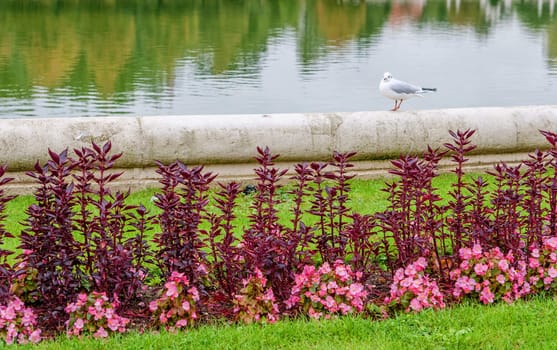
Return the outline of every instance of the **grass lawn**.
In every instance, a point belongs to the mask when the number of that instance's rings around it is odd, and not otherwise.
[[[385,209],[388,203],[387,199],[387,194],[381,191],[385,183],[385,179],[367,180],[354,179],[351,183],[352,187],[349,197],[350,199],[348,205],[355,211],[362,214],[371,214]],[[33,196],[29,195],[15,197],[15,199],[7,203],[5,212],[6,216],[4,223],[7,231],[17,235],[24,227],[20,224],[27,219],[26,210],[34,201]],[[153,194],[158,192],[158,189],[148,189],[132,193],[128,199],[127,203],[132,204],[142,204],[153,214],[157,214],[161,211],[153,204],[152,199]],[[235,213],[239,217],[234,221],[239,229],[248,225],[247,217],[250,212],[250,206],[254,195],[245,195],[241,194],[238,199]],[[290,218],[288,212],[291,206],[292,201],[287,201],[278,206],[280,211],[278,215],[281,219],[281,223],[288,224]],[[2,247],[11,251],[15,251],[18,244],[17,239],[6,239],[5,243]],[[448,189],[450,176],[442,175],[440,181],[442,183],[446,183]],[[279,197],[286,200],[288,196],[286,189],[278,192]]]
[[[388,206],[387,194],[381,190],[385,187],[385,182],[391,180],[380,178],[381,179],[365,180],[355,178],[350,183],[352,188],[349,196],[349,200],[348,204],[351,209],[361,214],[370,214],[384,210]],[[31,195],[19,196],[7,204],[5,213],[7,217],[5,221],[6,229],[10,232],[18,234],[23,227],[19,224],[26,219],[25,210],[35,201]],[[130,194],[128,201],[129,204],[142,204],[150,211],[155,214],[161,211],[152,203],[151,199],[154,193],[158,192],[158,189],[147,189]],[[240,195],[236,209],[236,213],[239,217],[238,223],[243,224],[248,222],[245,219],[249,212],[249,207],[251,203],[251,196]],[[434,180],[434,185],[438,187],[442,197],[446,198],[445,194],[449,191],[455,177],[451,174],[442,174]],[[282,211],[277,214],[287,222],[289,219],[287,215],[287,211],[290,207],[292,203],[288,202],[278,206]],[[288,195],[283,191],[277,193],[281,199],[286,199]]]
[[[304,320],[282,321],[272,325],[260,326],[256,325],[244,326],[235,325],[205,326],[174,334],[165,332],[159,333],[121,335],[105,340],[81,339],[68,339],[61,337],[55,341],[49,341],[27,346],[9,346],[14,349],[26,348],[33,349],[215,349],[330,349],[334,350],[349,349],[534,349],[557,349],[557,300],[539,297],[526,302],[520,301],[510,305],[502,304],[487,306],[475,304],[463,305],[437,312],[427,311],[416,314],[401,315],[395,318],[383,321],[372,321],[367,319],[347,317],[326,321],[308,321]]]

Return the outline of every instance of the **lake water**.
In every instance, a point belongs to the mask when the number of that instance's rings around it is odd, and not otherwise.
[[[438,87],[437,93],[403,103],[402,110],[482,106],[507,106],[557,103],[557,11],[554,0],[425,1],[252,0],[0,0],[0,117],[29,117],[123,115],[215,114],[387,110],[393,104],[378,93],[378,85],[384,71],[389,71],[397,78],[428,87]]]

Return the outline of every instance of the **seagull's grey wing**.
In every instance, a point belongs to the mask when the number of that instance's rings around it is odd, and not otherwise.
[[[421,88],[411,84],[402,81],[394,80],[392,80],[390,85],[389,87],[395,92],[401,94],[414,94],[419,92],[423,90]]]

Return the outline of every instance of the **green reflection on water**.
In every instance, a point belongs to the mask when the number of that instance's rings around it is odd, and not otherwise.
[[[536,2],[520,1],[513,4],[511,10],[492,14],[488,12],[501,7],[502,1],[492,0],[485,4],[478,1],[464,1],[457,7],[455,2],[443,0],[415,2],[311,0],[92,0],[1,0],[0,5],[0,61],[0,97],[32,98],[37,86],[52,91],[64,88],[64,93],[77,98],[95,94],[124,103],[130,99],[128,92],[141,88],[155,93],[173,85],[178,67],[185,62],[194,66],[197,79],[221,75],[225,77],[229,72],[256,75],[259,69],[258,65],[272,40],[286,31],[295,32],[297,53],[303,71],[311,72],[313,66],[323,56],[348,43],[354,43],[363,48],[369,47],[381,32],[386,22],[395,23],[403,18],[409,18],[418,26],[426,23],[449,28],[473,28],[479,35],[489,35],[495,17],[499,19],[511,16],[515,11],[522,23],[535,31],[547,31],[547,54],[550,59],[557,59],[557,21],[549,13],[547,1],[543,3],[541,11]]]

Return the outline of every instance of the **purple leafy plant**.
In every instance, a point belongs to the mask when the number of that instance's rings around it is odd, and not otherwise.
[[[20,237],[22,253],[18,267],[18,279],[35,287],[24,291],[26,298],[35,304],[42,311],[38,322],[45,322],[50,329],[59,329],[65,321],[64,307],[74,300],[78,292],[95,290],[119,301],[124,308],[137,301],[143,297],[143,283],[150,254],[144,235],[148,228],[146,223],[150,218],[144,208],[126,205],[128,193],[112,192],[109,185],[122,174],[112,172],[115,162],[122,154],[111,155],[111,142],[99,146],[93,142],[92,147],[74,150],[77,158],[70,157],[67,150],[57,153],[49,150],[50,159],[42,166],[37,162],[34,170],[26,173],[39,184],[35,192],[35,202],[27,210],[28,218]]]
[[[249,216],[250,224],[243,236],[242,246],[247,270],[253,273],[257,270],[261,271],[273,290],[275,296],[280,302],[286,298],[293,278],[291,263],[288,259],[291,255],[291,250],[285,228],[279,221],[277,205],[283,202],[276,192],[283,186],[278,183],[288,170],[274,167],[274,162],[278,155],[272,155],[268,147],[264,148],[257,148],[258,155],[256,159],[260,166],[255,170],[256,178],[256,191],[251,208],[252,212]]]
[[[7,203],[15,197],[13,196],[6,195],[4,189],[1,187],[13,180],[13,178],[4,177],[7,167],[8,166],[4,165],[0,167],[0,300],[7,300],[10,288],[10,281],[12,280],[14,272],[11,266],[6,259],[12,254],[10,251],[1,248],[7,238],[15,238],[12,234],[5,229],[4,222],[6,215],[4,211]]]
[[[35,202],[27,210],[28,219],[20,236],[20,248],[26,253],[21,257],[25,262],[25,266],[20,272],[29,275],[36,273],[36,290],[32,291],[33,298],[41,302],[40,306],[46,313],[44,320],[48,327],[56,329],[63,325],[64,315],[64,307],[82,287],[83,277],[82,265],[83,245],[73,236],[73,214],[72,207],[76,204],[72,194],[74,186],[69,180],[69,175],[73,169],[73,165],[65,150],[58,154],[49,150],[50,159],[42,166],[37,162],[34,170],[26,174],[35,179],[38,184],[35,194]]]
[[[377,219],[385,237],[384,242],[393,242],[395,250],[387,249],[387,261],[392,271],[399,267],[406,266],[420,257],[430,258],[435,251],[435,246],[442,253],[445,236],[436,236],[437,232],[442,229],[439,216],[442,212],[442,208],[436,203],[440,198],[432,184],[432,179],[437,176],[436,167],[441,157],[437,151],[429,149],[426,159],[422,160],[415,156],[404,156],[391,162],[396,169],[388,171],[401,179],[389,184],[384,191],[388,193],[390,203],[387,210],[376,215]]]
[[[234,213],[237,198],[240,192],[240,184],[235,182],[224,184],[219,183],[219,188],[215,194],[215,207],[217,212],[209,214],[210,229],[206,239],[206,244],[210,250],[211,272],[209,273],[211,289],[210,293],[212,297],[208,307],[214,309],[215,313],[224,315],[225,317],[232,318],[232,314],[230,308],[239,289],[243,275],[244,261],[241,250],[239,246],[239,240],[235,234],[233,221],[236,217]]]
[[[162,210],[157,220],[160,226],[161,232],[155,234],[154,241],[158,248],[157,261],[164,275],[168,278],[173,271],[184,273],[190,283],[203,291],[202,286],[208,272],[204,238],[208,234],[200,226],[208,217],[206,208],[209,202],[208,193],[210,183],[215,179],[216,175],[209,172],[205,172],[202,166],[189,168],[178,160],[167,166],[157,161],[158,168],[157,172],[161,175],[162,192],[155,195],[155,205]]]
[[[74,195],[78,204],[74,222],[77,229],[82,235],[85,254],[85,272],[90,278],[91,289],[109,296],[115,295],[124,306],[141,298],[143,283],[146,273],[145,263],[150,263],[150,251],[143,235],[149,230],[146,223],[150,216],[143,206],[133,206],[125,204],[130,192],[112,192],[110,185],[121,176],[122,172],[112,172],[115,163],[123,153],[111,154],[112,144],[108,142],[101,146],[93,143],[91,148],[74,149],[77,158],[73,162],[76,170],[73,176],[76,183]]]

